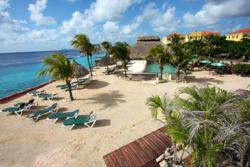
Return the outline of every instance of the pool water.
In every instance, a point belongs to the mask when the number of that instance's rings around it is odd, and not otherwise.
[[[146,72],[153,73],[160,73],[160,67],[157,63],[150,61],[148,61],[146,69]],[[167,64],[164,66],[163,73],[171,74],[175,74],[176,73],[176,69],[170,64]]]

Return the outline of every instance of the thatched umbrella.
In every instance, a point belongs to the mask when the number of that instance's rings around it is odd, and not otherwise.
[[[73,76],[77,78],[78,81],[78,78],[84,77],[85,76],[89,74],[89,73],[88,69],[78,63],[74,60],[71,62],[74,69]]]

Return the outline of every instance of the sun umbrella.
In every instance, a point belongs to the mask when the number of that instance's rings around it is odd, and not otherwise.
[[[83,77],[89,74],[89,73],[88,69],[78,63],[74,60],[71,62],[73,67],[74,73],[73,71],[73,76],[78,79],[79,78]]]

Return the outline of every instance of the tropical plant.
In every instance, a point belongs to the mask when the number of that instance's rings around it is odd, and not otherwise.
[[[68,87],[70,98],[72,100],[74,99],[72,94],[71,85],[71,78],[73,75],[73,67],[71,64],[70,60],[66,58],[67,57],[59,53],[55,53],[53,54],[48,56],[44,58],[42,62],[43,64],[43,68],[39,71],[38,72],[38,76],[42,76],[47,75],[56,80],[61,80],[65,81],[65,82]]]
[[[72,39],[72,45],[73,47],[78,49],[80,53],[81,53],[85,56],[87,57],[88,64],[90,72],[90,75],[93,76],[92,71],[92,55],[96,52],[97,52],[99,48],[98,45],[93,45],[90,41],[87,35],[83,34],[76,34],[74,37],[73,41]],[[90,60],[91,58],[91,62]]]
[[[105,57],[108,58],[109,58],[110,54],[110,52],[112,45],[111,43],[107,41],[103,41],[101,44],[101,46],[105,49],[106,53]],[[107,72],[109,68],[109,65],[108,67],[109,63],[106,63],[107,68]]]
[[[147,98],[146,103],[150,108],[151,114],[153,118],[157,119],[158,114],[159,110],[161,112],[165,112],[167,104],[167,102],[165,98],[163,97],[164,98],[160,98],[160,96],[154,96]]]
[[[250,65],[248,64],[236,64],[231,66],[233,67],[231,68],[232,72],[233,73],[243,76],[250,76]]]
[[[165,47],[161,45],[158,45],[150,49],[149,55],[147,55],[147,59],[149,59],[153,60],[159,65],[160,69],[160,78],[162,81],[163,77],[163,74],[164,66],[170,62],[170,58],[171,56],[169,52],[166,47]]]
[[[111,46],[110,53],[112,54],[112,58],[118,61],[121,61],[124,69],[124,76],[127,77],[127,65],[130,60],[129,53],[129,45],[127,43],[117,42],[112,48]]]
[[[245,118],[249,116],[249,104],[242,105],[242,99],[232,93],[226,91],[215,87],[187,87],[179,90],[179,92],[176,97],[167,104],[165,112],[166,114],[166,132],[171,138],[174,145],[180,143],[184,146],[189,146],[192,150],[192,160],[195,166],[211,167],[216,166],[242,166],[245,164],[249,163],[249,157],[250,150],[249,143],[250,129],[249,120]]]
[[[171,64],[176,68],[176,81],[179,81],[180,79],[180,74],[182,70],[186,76],[186,73],[187,67],[189,63],[194,57],[192,54],[191,50],[183,44],[171,44],[170,46],[172,50],[171,56],[170,59]]]

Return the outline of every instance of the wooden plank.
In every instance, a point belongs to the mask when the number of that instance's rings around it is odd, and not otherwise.
[[[165,130],[166,129],[162,128],[155,131],[124,146],[108,154],[103,157],[105,162],[108,167],[129,167],[154,166],[158,166],[158,165],[155,161],[155,160],[158,156],[164,152],[167,147],[171,146],[171,143],[168,137],[165,136]]]

